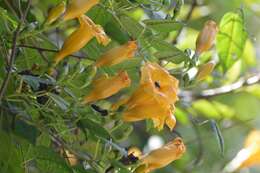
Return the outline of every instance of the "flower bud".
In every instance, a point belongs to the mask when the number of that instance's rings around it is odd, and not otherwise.
[[[112,77],[108,77],[107,75],[104,75],[94,80],[92,83],[93,88],[88,95],[84,97],[84,99],[83,104],[87,104],[87,103],[96,101],[98,100],[107,98],[115,94],[124,88],[130,86],[131,82],[131,81],[126,71],[123,71]]]
[[[67,20],[73,19],[85,14],[88,11],[94,6],[99,3],[99,0],[71,0],[69,4],[68,5],[67,9],[65,13],[64,18],[65,22]]]
[[[216,35],[218,31],[218,27],[216,23],[214,21],[210,20],[206,22],[202,30],[199,34],[196,41],[196,49],[195,51],[197,55],[199,55],[204,52],[210,49],[213,45]]]
[[[209,62],[200,66],[197,74],[196,79],[199,81],[206,79],[207,76],[211,74],[214,69],[215,65],[215,62],[211,61],[212,62]]]
[[[137,169],[137,172],[148,173],[156,169],[164,167],[171,163],[171,162],[176,160],[182,157],[186,150],[186,148],[181,138],[179,136],[172,141],[157,149],[152,151],[147,155],[142,158],[141,159],[141,164],[143,164],[140,167],[141,171]]]
[[[109,66],[121,63],[123,61],[129,58],[132,58],[135,54],[136,49],[137,51],[137,42],[135,41],[130,41],[125,44],[111,49],[106,52],[99,58],[95,64],[97,67],[108,66]]]
[[[66,10],[66,5],[64,1],[63,1],[56,6],[50,10],[48,16],[46,20],[46,24],[48,25],[54,22],[63,15]]]

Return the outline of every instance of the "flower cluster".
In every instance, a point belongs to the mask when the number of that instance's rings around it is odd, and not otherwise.
[[[153,120],[154,126],[160,130],[163,128],[165,122],[169,128],[173,129],[176,123],[175,117],[173,116],[173,112],[175,108],[174,104],[178,99],[177,94],[178,84],[178,80],[172,76],[164,69],[156,63],[146,63],[141,70],[141,80],[139,86],[129,99],[125,100],[126,109],[123,114],[123,120],[127,122],[139,121],[140,120],[149,119]]]
[[[47,24],[50,24],[62,16],[62,19],[65,21],[77,18],[79,22],[80,26],[65,40],[61,49],[54,58],[54,61],[49,71],[50,74],[52,74],[54,69],[58,64],[61,61],[67,56],[82,49],[91,39],[96,38],[97,42],[105,46],[110,42],[110,38],[106,34],[102,27],[102,26],[95,24],[90,18],[85,15],[86,12],[94,6],[100,2],[97,0],[71,0],[66,8],[64,1],[52,9],[50,11],[46,21]],[[99,77],[92,82],[92,85],[96,87],[85,97],[83,102],[84,104],[106,98],[111,96],[119,91],[124,88],[129,86],[131,82],[126,71],[124,71],[113,77],[109,77],[105,75]],[[97,67],[114,65],[120,63],[126,59],[130,58],[134,56],[137,49],[137,41],[129,41],[123,45],[113,48],[104,53],[97,61],[94,66]]]
[[[122,114],[122,119],[126,122],[131,122],[149,119],[153,121],[154,127],[159,130],[163,129],[165,123],[172,131],[176,123],[176,120],[173,114],[175,109],[175,104],[178,99],[177,93],[179,81],[174,77],[165,69],[156,63],[146,62],[141,68],[141,77],[139,85],[132,95],[118,102],[112,106],[113,111],[123,104],[125,108]],[[52,73],[53,69],[67,56],[82,49],[91,39],[96,38],[97,42],[105,46],[110,42],[110,38],[106,34],[102,27],[94,23],[85,13],[99,2],[98,0],[71,0],[68,4],[62,3],[51,9],[46,21],[48,25],[60,18],[64,21],[72,19],[77,19],[79,22],[79,26],[65,41],[60,51],[56,54],[50,73]],[[117,93],[121,90],[131,85],[131,80],[125,70],[124,70],[111,77],[106,74],[100,75],[93,80],[91,84],[92,87],[90,91],[83,99],[82,104],[88,104],[103,99],[105,99]],[[147,173],[155,169],[163,167],[175,160],[180,158],[185,151],[185,147],[181,138],[177,138],[160,148],[153,151],[149,154],[143,157],[139,152],[141,166],[136,171]],[[116,65],[134,56],[138,48],[137,41],[128,41],[127,43],[115,47],[102,54],[93,65],[95,69],[100,67]]]

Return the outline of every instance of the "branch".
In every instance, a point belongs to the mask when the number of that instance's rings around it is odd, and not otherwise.
[[[60,51],[59,50],[44,48],[39,47],[28,45],[18,45],[18,47],[26,48],[33,49],[44,52],[52,52],[56,53]],[[87,57],[86,57],[75,55],[70,55],[68,56],[74,57],[80,59],[84,59],[88,58],[89,60],[93,61],[95,60]]]
[[[191,91],[181,91],[179,95],[179,96],[185,100],[186,99],[191,100],[203,98],[208,98],[216,96],[225,94],[230,93],[243,87],[253,85],[260,82],[260,73],[259,73],[252,76],[246,78],[246,77],[241,78],[241,79],[234,83],[217,88],[204,90],[198,93],[195,93]]]
[[[4,96],[6,90],[10,80],[12,68],[13,68],[13,65],[16,54],[17,48],[17,44],[18,38],[20,34],[20,31],[21,27],[24,23],[29,10],[31,4],[31,0],[29,0],[27,6],[27,7],[24,13],[21,17],[21,19],[14,33],[14,34],[12,42],[12,46],[11,53],[9,61],[7,65],[7,74],[1,86],[0,91],[0,104],[1,104],[3,96]]]
[[[197,5],[197,0],[192,0],[191,6],[189,11],[187,15],[183,21],[185,23],[187,23],[191,18],[192,14],[194,10]],[[179,30],[172,42],[174,44],[178,43],[177,42],[177,40],[183,29],[183,28]]]

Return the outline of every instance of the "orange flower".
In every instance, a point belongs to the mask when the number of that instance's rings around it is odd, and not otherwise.
[[[102,55],[101,56],[97,61],[95,64],[98,67],[105,66],[109,66],[121,63],[123,61],[129,58],[132,58],[135,54],[136,49],[137,51],[137,45],[136,41],[130,41],[125,44],[118,47],[113,48],[109,50]]]
[[[67,7],[67,9],[65,13],[64,18],[65,21],[68,20],[76,18],[84,14],[88,11],[94,6],[99,3],[99,0],[71,0]]]
[[[214,69],[215,65],[215,62],[211,61],[212,62],[209,62],[200,66],[196,77],[198,81],[204,80],[207,76],[211,74]]]
[[[93,21],[91,19],[86,16],[80,16],[79,19],[80,27],[69,36],[65,41],[63,45],[61,50],[56,54],[54,61],[54,66],[55,66],[63,59],[67,56],[73,53],[78,51],[82,48],[94,37],[96,37],[99,42],[104,45],[108,44],[110,40],[103,30],[101,26],[95,25]]]
[[[92,82],[93,90],[86,96],[85,97],[83,102],[84,104],[102,99],[109,97],[115,94],[120,91],[120,90],[129,86],[130,86],[131,82],[131,81],[126,71],[123,71],[112,77],[108,77],[107,75],[104,75],[100,77]]]
[[[216,23],[214,21],[210,20],[206,22],[202,30],[199,34],[196,41],[196,51],[195,51],[197,55],[199,55],[203,52],[209,50],[213,45],[216,35],[218,31],[218,27]]]
[[[152,151],[147,155],[142,158],[141,157],[141,162],[142,166],[138,167],[136,171],[138,173],[148,173],[156,169],[164,167],[171,163],[171,162],[176,160],[182,157],[186,150],[186,148],[181,138],[177,137],[177,138],[170,142],[166,144],[160,148]]]
[[[176,123],[175,117],[172,114],[175,108],[174,103],[178,100],[177,94],[178,80],[169,74],[165,69],[161,68],[158,64],[152,63],[147,63],[142,67],[141,72],[141,81],[139,86],[130,98],[120,101],[112,106],[113,109],[119,107],[121,103],[126,105],[126,109],[123,113],[123,120],[127,122],[140,121],[140,120],[149,119],[153,120],[155,128],[159,129],[160,131],[165,123],[170,129],[173,129]]]
[[[155,63],[146,63],[145,66],[142,67],[141,72],[142,70],[141,83],[147,82],[149,80],[153,81],[153,82],[156,87],[158,91],[162,93],[167,97],[170,104],[174,104],[178,99],[177,95],[177,91],[179,83],[179,81],[171,75],[169,73],[166,69],[163,68],[159,65]]]
[[[176,120],[173,118],[171,117],[173,116],[170,108],[158,106],[158,104],[156,101],[155,103],[141,104],[134,107],[130,109],[127,109],[123,114],[123,120],[127,122],[129,122],[138,121],[146,119],[152,119],[154,124],[154,127],[160,130],[163,128],[164,123],[166,123],[169,128],[172,130],[176,123]]]
[[[238,153],[234,159],[225,167],[225,171],[228,172],[233,172],[239,169],[240,169],[253,166],[256,165],[260,165],[260,131],[258,130],[253,130],[255,131],[251,131],[245,141],[244,148],[238,152]]]

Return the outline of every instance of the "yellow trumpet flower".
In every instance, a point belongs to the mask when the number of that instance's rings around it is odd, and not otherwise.
[[[84,14],[88,11],[94,6],[99,3],[99,0],[71,0],[67,7],[67,9],[65,13],[64,18],[65,21],[68,20],[76,18]]]
[[[93,21],[89,18],[86,16],[80,16],[79,19],[80,27],[69,36],[65,41],[63,45],[61,50],[57,53],[54,59],[54,66],[55,66],[63,59],[67,56],[73,53],[78,51],[82,48],[94,37],[96,37],[99,42],[104,45],[108,44],[110,40],[101,27],[102,26],[95,25]]]
[[[251,131],[245,141],[244,148],[238,152],[238,153],[235,157],[225,168],[225,172],[233,172],[240,169],[257,165],[260,165],[260,131],[258,130],[253,130],[255,131]]]
[[[140,85],[133,94],[128,100],[126,104],[128,108],[131,108],[137,105],[149,103],[155,102],[161,105],[159,106],[162,107],[170,107],[170,104],[168,98],[169,97],[159,91],[158,91],[156,87],[152,81],[147,81],[147,82]]]
[[[199,34],[196,41],[196,51],[195,51],[197,55],[199,55],[203,52],[208,50],[212,47],[216,36],[218,31],[218,27],[216,23],[214,21],[210,20],[206,22],[202,30]]]
[[[126,110],[123,114],[123,120],[127,122],[131,122],[138,121],[146,119],[152,119],[154,123],[155,129],[156,127],[159,131],[160,130],[162,129],[166,119],[166,117],[172,116],[171,111],[170,109],[158,106],[158,103],[151,103],[149,104],[144,104],[138,105],[130,109]],[[174,121],[173,123],[173,127],[168,127],[172,129],[175,125]]]
[[[92,82],[93,90],[86,96],[84,98],[83,104],[87,104],[87,103],[95,101],[109,97],[115,94],[124,88],[130,86],[131,82],[131,81],[126,71],[123,71],[112,77],[108,77],[107,75],[104,75],[100,77]]]
[[[134,56],[137,49],[137,42],[135,41],[128,41],[127,43],[118,47],[113,48],[109,50],[102,55],[101,56],[97,61],[95,64],[98,67],[105,66],[109,66],[121,63],[123,61]]]
[[[148,78],[148,80],[150,79],[154,81],[156,81],[160,83],[160,85],[164,86],[167,85],[171,85],[176,88],[178,87],[178,80],[171,75],[169,73],[166,69],[162,68],[161,66],[156,63],[152,63],[148,62],[142,67],[141,72],[142,70],[141,82],[145,82]]]
[[[141,165],[138,169],[137,167],[136,173],[148,173],[156,169],[161,168],[166,166],[172,162],[182,157],[186,150],[186,148],[181,138],[179,137],[175,138],[175,139],[161,147],[161,148],[151,151],[148,155],[144,156],[141,158],[141,162],[142,166]]]
[[[215,62],[211,61],[212,62],[209,62],[200,66],[197,74],[196,79],[199,81],[206,79],[207,76],[211,74],[214,69],[215,65]]]
[[[179,83],[179,82],[176,78],[169,74],[169,72],[165,69],[163,68],[159,65],[155,63],[146,63],[142,68],[141,70],[142,74],[141,79],[141,83],[144,83],[150,80],[154,82],[154,84],[159,92],[163,93],[168,99],[171,105],[172,104],[173,104],[178,100],[177,91]]]
[[[172,114],[175,109],[174,103],[178,100],[177,94],[178,84],[178,80],[169,74],[167,70],[164,69],[155,63],[146,63],[141,70],[141,78],[139,87],[135,91],[130,97],[123,99],[116,103],[112,105],[112,110],[115,110],[122,105],[126,105],[126,109],[123,113],[123,120],[127,122],[131,122],[138,121],[146,119],[150,119],[154,122],[154,127],[161,131],[165,123],[172,131],[176,123],[176,119]]]
[[[164,124],[166,123],[169,128],[171,129],[175,126],[176,122],[175,118],[173,118],[172,112],[174,109],[172,105],[169,102],[168,98],[164,94],[157,91],[152,81],[141,84],[138,88],[133,94],[127,101],[126,103],[127,109],[124,111],[123,116],[123,120],[127,122],[139,121],[141,120],[148,119],[152,119],[154,123],[154,127],[160,130],[162,129]]]
[[[46,21],[46,25],[47,23],[48,25],[54,22],[55,21],[65,13],[66,9],[66,5],[64,1],[63,1],[56,6],[50,10]]]

